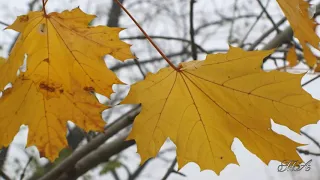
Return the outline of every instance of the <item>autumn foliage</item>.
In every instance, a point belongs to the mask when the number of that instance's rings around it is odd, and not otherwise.
[[[209,54],[205,60],[185,62],[176,67],[167,67],[154,74],[148,74],[145,80],[132,85],[129,94],[121,104],[142,104],[142,110],[135,120],[132,131],[128,138],[136,141],[139,153],[143,162],[151,157],[155,157],[168,136],[177,145],[177,157],[180,168],[189,162],[196,162],[203,169],[211,169],[218,173],[230,163],[238,164],[230,148],[234,138],[239,138],[247,148],[267,164],[271,160],[300,159],[295,149],[299,144],[271,130],[270,118],[298,133],[303,126],[317,122],[320,118],[320,103],[300,87],[303,74],[292,74],[276,71],[266,72],[261,69],[262,60],[274,51],[245,51],[239,48],[230,46],[228,53]],[[95,16],[86,14],[77,8],[70,11],[47,13],[43,10],[19,16],[13,24],[6,29],[17,30],[20,34],[7,60],[0,58],[0,88],[3,92],[0,102],[0,147],[9,145],[22,124],[29,126],[28,146],[35,145],[41,154],[52,161],[57,158],[60,150],[67,146],[66,138],[66,121],[71,120],[85,130],[102,131],[105,124],[101,117],[101,112],[109,107],[99,103],[92,92],[96,92],[108,97],[113,93],[112,84],[123,84],[105,64],[103,56],[108,54],[121,61],[135,58],[130,51],[130,46],[119,39],[119,32],[124,29],[101,26],[93,27],[88,25]],[[308,15],[309,4],[302,0],[277,0],[293,29],[302,46],[307,63],[312,68],[317,67],[317,58],[311,51],[307,44],[318,49],[320,40],[315,31],[316,24]],[[295,49],[293,46],[287,54],[291,67],[297,64]],[[3,89],[8,83],[12,83],[12,88]],[[21,71],[20,67],[26,63],[26,71]]]
[[[0,86],[2,88],[11,81],[14,87],[6,90],[0,100],[0,106],[3,111],[0,115],[0,146],[6,146],[10,143],[22,124],[29,125],[28,146],[36,145],[43,156],[53,160],[57,157],[61,149],[67,146],[66,137],[66,121],[71,120],[85,130],[102,131],[105,124],[101,117],[101,112],[108,107],[99,103],[91,92],[97,92],[109,97],[112,92],[112,84],[123,84],[110,69],[106,67],[103,56],[109,54],[120,60],[133,58],[129,45],[119,40],[118,33],[123,29],[101,26],[93,27],[87,26],[95,16],[84,13],[78,8],[71,11],[67,11],[45,15],[43,11],[31,12],[27,15],[19,16],[15,22],[7,28],[19,31],[20,35],[7,61],[0,66],[0,73],[1,77]],[[27,57],[27,70],[17,75],[17,71],[24,61],[25,53]]]

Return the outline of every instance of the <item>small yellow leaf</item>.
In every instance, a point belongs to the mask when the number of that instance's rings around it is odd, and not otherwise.
[[[289,66],[292,67],[296,66],[298,63],[298,59],[297,55],[295,51],[295,47],[293,46],[291,47],[290,47],[287,53],[287,54],[286,58],[289,63]]]
[[[189,162],[197,162],[202,169],[211,169],[218,173],[230,163],[238,163],[231,149],[231,144],[236,136],[243,142],[244,146],[254,153],[267,164],[271,160],[301,160],[295,148],[300,145],[283,136],[271,131],[270,117],[277,123],[287,126],[298,133],[300,128],[308,124],[318,122],[320,115],[320,103],[302,89],[300,84],[303,74],[291,74],[277,71],[265,72],[260,68],[263,59],[273,51],[260,51],[246,52],[239,48],[230,47],[229,53],[208,55],[205,61],[185,63],[180,66],[185,67],[193,67],[197,64],[196,68],[186,68],[178,72],[166,67],[155,74],[149,74],[145,80],[132,85],[130,92],[123,102],[125,104],[142,104],[142,110],[135,120],[132,131],[127,139],[135,139],[142,162],[151,157],[155,157],[160,148],[168,137],[177,145],[177,157],[180,168]]]
[[[277,0],[277,1],[288,20],[294,32],[295,37],[297,37],[299,41],[303,48],[306,61],[309,66],[312,67],[314,66],[316,62],[314,56],[307,45],[307,43],[319,50],[319,45],[320,39],[315,32],[316,24],[314,20],[314,18],[310,18],[309,7],[309,3],[303,0]]]
[[[93,95],[80,89],[78,84],[73,84],[73,93],[69,93],[63,90],[62,88],[58,89],[48,86],[39,86],[32,81],[21,78],[18,78],[13,87],[4,91],[3,97],[0,98],[0,109],[2,110],[0,114],[0,147],[9,145],[18,131],[21,125],[24,124],[29,127],[28,141],[27,146],[36,145],[41,155],[46,157],[52,161],[58,157],[60,151],[67,146],[66,135],[67,133],[66,124],[69,119],[85,130],[103,131],[105,123],[102,119],[101,112],[108,107],[99,103]],[[61,94],[58,98],[53,98],[47,99],[40,90],[41,89]]]

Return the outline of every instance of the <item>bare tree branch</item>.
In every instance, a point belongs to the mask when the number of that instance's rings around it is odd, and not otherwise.
[[[264,14],[264,10],[262,10],[262,11],[256,19],[255,21],[247,32],[242,40],[239,44],[239,47],[243,47],[244,45],[245,40],[247,39],[250,33],[251,33],[255,26],[256,25],[263,15]],[[270,0],[268,0],[267,4],[266,5],[267,8],[270,2]]]
[[[0,21],[0,25],[1,24],[5,26],[9,26],[9,24],[2,21]]]
[[[202,30],[211,26],[216,25],[223,25],[224,23],[228,23],[232,22],[231,23],[236,20],[239,20],[249,18],[253,18],[258,16],[254,14],[248,14],[246,15],[241,15],[231,18],[233,17],[229,17],[221,16],[221,20],[218,20],[210,22],[205,23],[195,29],[195,34],[197,34]]]
[[[303,131],[300,131],[301,135],[302,134],[312,141],[319,149],[320,151],[320,143],[312,137]],[[320,153],[317,153],[311,152],[307,150],[303,150],[299,148],[297,148],[297,151],[300,153],[307,155],[320,156]]]
[[[184,42],[191,44],[194,44],[200,51],[204,53],[208,53],[208,51],[207,51],[202,47],[194,42],[191,41],[186,39],[174,37],[165,36],[161,36],[149,35],[150,38],[155,39],[170,40],[174,40]],[[144,36],[135,36],[131,37],[127,37],[121,38],[123,40],[139,40],[146,39],[146,37]]]
[[[110,68],[112,71],[116,71],[126,67],[128,67],[136,64],[135,63],[134,61],[129,61],[125,63],[118,64]],[[159,57],[155,57],[145,60],[140,60],[139,64],[140,63],[142,65],[150,63],[153,63],[159,61],[163,61],[163,59],[160,55]],[[189,52],[187,52],[183,49],[182,51],[173,53],[172,54],[168,54],[167,57],[170,58],[179,56],[187,54],[190,55],[192,54]],[[207,54],[218,52],[225,52],[229,50],[227,49],[210,49],[212,50],[207,50]]]
[[[119,27],[119,21],[121,14],[121,10],[119,6],[112,0],[111,0],[112,2],[112,6],[108,16],[109,18],[107,24],[107,26],[112,27]],[[118,0],[122,3],[125,1],[123,0]]]
[[[278,34],[261,49],[263,50],[267,50],[279,47],[282,44],[288,42],[290,42],[293,36],[293,31],[291,27],[290,26],[285,29],[285,30]],[[259,38],[253,44],[248,50],[253,50],[268,36],[275,30],[276,30],[275,27],[278,27],[287,20],[284,18],[283,18],[276,24],[277,25],[266,32]],[[320,12],[320,2],[316,7],[317,11],[316,11],[315,15],[318,15]]]
[[[313,78],[302,84],[302,87],[307,85],[312,82],[320,78],[320,75],[317,75],[317,76]]]
[[[144,78],[145,80],[145,76],[146,77],[144,72],[143,71],[139,61],[138,62],[137,58],[135,58],[134,61],[136,64],[140,72]]]
[[[32,160],[33,160],[33,157],[29,157],[29,159],[26,165],[25,164],[25,168],[23,170],[22,174],[20,176],[20,180],[24,180],[22,179],[26,176],[25,175],[27,168]]]
[[[69,180],[76,179],[85,173],[89,170],[95,167],[101,163],[108,161],[110,157],[114,155],[135,144],[134,140],[126,141],[124,141],[126,138],[128,134],[127,133],[124,135],[120,135],[122,136],[113,141],[105,144],[98,148],[98,149],[94,150],[77,162],[75,166],[67,171],[67,172],[62,174],[57,180]]]
[[[275,30],[277,30],[273,27],[272,27],[263,34],[252,44],[248,50],[250,51],[255,50],[256,47],[266,38]],[[285,17],[283,18],[278,22],[275,24],[278,26],[282,25],[285,21],[286,23],[286,19]],[[283,31],[276,36],[279,36],[281,34],[285,33],[285,31]]]
[[[192,52],[192,56],[194,60],[197,60],[197,52],[195,42],[194,24],[193,22],[194,12],[194,5],[196,1],[194,0],[190,0],[190,13],[189,18],[190,28],[189,32],[190,31],[191,47],[192,51],[190,52]]]
[[[129,176],[128,180],[136,180],[137,176],[138,178],[141,172],[142,172],[152,159],[149,159],[142,164],[144,165],[139,166],[135,172],[130,176]]]
[[[169,176],[174,170],[174,168],[177,162],[177,161],[176,157],[171,164],[171,165],[162,179],[162,180],[166,180]]]
[[[275,29],[276,29],[277,33],[280,33],[281,32],[271,16],[270,15],[263,4],[262,4],[261,0],[257,0],[258,3],[266,15],[267,17],[270,21]]]
[[[136,106],[135,108],[124,114],[113,123],[109,125],[106,129],[104,133],[100,134],[87,144],[77,150],[64,160],[57,166],[55,167],[47,173],[42,177],[41,176],[40,180],[50,180],[58,178],[59,176],[65,172],[66,172],[74,167],[77,163],[80,160],[88,154],[95,150],[96,149],[108,139],[119,132],[122,129],[126,127],[132,123],[133,119],[140,111],[140,106]]]

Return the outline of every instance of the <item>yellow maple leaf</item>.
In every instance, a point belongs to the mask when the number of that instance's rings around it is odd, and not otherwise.
[[[104,26],[90,27],[88,25],[96,16],[86,14],[78,8],[60,13],[55,12],[45,15],[43,11],[31,12],[27,15],[18,16],[17,20],[7,29],[12,29],[21,33],[16,43],[15,47],[10,54],[7,64],[0,69],[0,89],[10,82],[14,82],[18,68],[22,65],[26,53],[27,57],[27,70],[23,75],[39,84],[49,84],[52,82],[60,82],[60,86],[63,86],[70,90],[71,88],[71,79],[75,79],[79,82],[82,89],[89,89],[109,97],[112,92],[112,85],[122,83],[111,70],[108,69],[102,57],[108,53],[119,60],[123,60],[134,57],[130,51],[130,45],[120,41],[118,35],[122,28],[112,28]]]
[[[311,67],[313,67],[316,63],[316,59],[312,53],[307,45],[307,43],[319,50],[319,45],[320,39],[315,32],[315,29],[317,24],[315,23],[313,18],[310,18],[309,11],[309,3],[303,0],[277,0],[277,1],[288,20],[294,32],[294,34],[298,39],[303,48],[304,53],[307,64]]]
[[[301,88],[300,82],[303,74],[291,74],[277,71],[265,72],[260,68],[263,59],[273,51],[260,51],[246,52],[239,48],[230,47],[229,53],[208,55],[205,61],[193,61],[181,64],[180,73],[171,68],[165,68],[154,74],[148,74],[145,80],[132,85],[131,89],[123,104],[142,103],[142,110],[133,123],[133,129],[127,139],[135,139],[142,162],[153,156],[154,158],[168,136],[176,144],[177,148],[177,158],[180,167],[191,161],[198,163],[201,169],[211,169],[218,173],[227,165],[231,163],[237,163],[235,156],[231,150],[231,145],[235,137],[239,138],[248,149],[267,163],[271,160],[301,160],[295,149],[299,144],[287,138],[272,131],[270,117],[277,123],[288,126],[297,133],[305,124],[316,123],[320,116],[320,103]]]
[[[41,155],[46,157],[53,161],[59,154],[60,150],[67,146],[66,135],[66,124],[68,120],[71,120],[80,127],[88,131],[89,130],[102,131],[105,124],[101,117],[101,112],[108,107],[99,103],[93,95],[79,88],[75,82],[72,84],[74,89],[72,93],[67,92],[60,88],[61,89],[45,86],[38,86],[33,81],[20,77],[15,83],[12,88],[5,90],[3,95],[0,99],[0,107],[1,111],[0,116],[0,148],[3,146],[8,146],[11,142],[22,124],[28,125],[29,129],[28,140],[27,146],[36,145]],[[41,88],[48,91],[58,93],[60,94],[59,98],[53,98],[47,99],[41,91]]]

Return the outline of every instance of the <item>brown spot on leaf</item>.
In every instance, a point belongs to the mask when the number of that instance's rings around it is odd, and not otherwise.
[[[90,92],[94,91],[96,90],[92,87],[87,87],[87,86],[83,88],[84,90]]]
[[[62,94],[64,91],[65,90],[61,89],[58,91]]]
[[[29,19],[28,15],[22,15],[19,19],[20,22],[27,22]]]
[[[43,82],[41,82],[39,86],[40,88],[45,90],[49,92],[54,92],[55,90],[55,88],[53,87],[51,87]]]
[[[49,63],[49,58],[47,58],[42,61],[44,61],[48,63]]]

